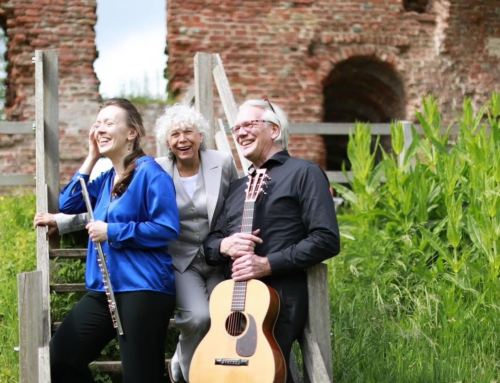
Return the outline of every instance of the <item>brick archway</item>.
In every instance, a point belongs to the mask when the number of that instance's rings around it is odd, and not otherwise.
[[[327,77],[323,84],[323,122],[352,122],[359,121],[375,123],[387,123],[394,119],[404,119],[406,106],[405,95],[403,80],[393,65],[383,61],[374,56],[355,56],[338,62]],[[326,136],[324,139],[327,152],[327,169],[332,170],[339,170],[343,161],[347,161],[346,152],[348,138],[344,136]]]

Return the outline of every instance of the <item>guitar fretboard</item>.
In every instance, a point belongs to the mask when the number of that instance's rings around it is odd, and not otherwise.
[[[245,201],[241,228],[241,232],[244,233],[251,233],[252,230],[253,220],[254,209],[255,201]]]
[[[253,198],[248,199],[248,195],[244,203],[244,207],[241,228],[241,233],[251,233],[252,231],[254,210],[255,201],[260,189],[263,178],[261,177],[265,175],[265,169],[257,182],[257,188],[254,183],[250,182],[248,191],[249,195],[254,194]],[[241,282],[234,282],[233,294],[231,307],[231,311],[245,311],[245,305],[247,282],[243,281]]]
[[[246,291],[247,283],[248,282],[245,281],[241,282],[234,282],[232,302],[231,309],[231,311],[244,311],[245,309],[245,305]]]

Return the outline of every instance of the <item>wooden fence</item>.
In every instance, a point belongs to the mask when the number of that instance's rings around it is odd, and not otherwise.
[[[313,134],[322,135],[348,135],[353,129],[353,123],[323,123],[319,122],[305,123],[295,123],[291,122],[289,131],[291,135]],[[35,123],[23,121],[21,122],[0,122],[0,134],[35,134]],[[0,174],[0,186],[32,186],[36,184],[34,174]],[[390,124],[370,124],[371,135],[390,135]],[[340,171],[335,171],[327,170],[326,173],[331,182],[344,183],[348,183],[345,175]],[[222,122],[222,120],[214,121],[213,112],[208,116],[212,122],[212,126],[217,128],[216,133],[218,133],[218,128],[223,129],[227,135],[230,135],[229,124]],[[405,140],[405,148],[407,148],[411,141],[411,123],[407,121],[402,121]],[[193,87],[186,94],[184,100],[196,100]],[[157,156],[165,156],[164,145],[157,145]],[[220,96],[225,99],[226,106],[232,104],[231,97],[221,94]],[[218,140],[218,144],[227,139],[218,136],[214,139]],[[198,92],[202,98],[202,87]],[[415,125],[417,132],[420,131],[419,126]],[[244,159],[242,164],[249,165]],[[225,110],[228,122],[230,118]],[[230,120],[234,121],[235,115]],[[236,111],[236,104],[234,104],[234,108]],[[239,146],[235,145],[238,151]],[[217,66],[214,70],[218,71]],[[212,141],[212,147],[215,145]],[[233,105],[229,106],[233,109]]]
[[[5,121],[0,121],[0,134],[6,134],[10,135],[17,134],[28,135],[35,134],[35,124],[32,122],[21,121],[17,122]],[[0,174],[0,186],[13,186],[18,185],[22,186],[29,185],[35,185],[35,174]]]

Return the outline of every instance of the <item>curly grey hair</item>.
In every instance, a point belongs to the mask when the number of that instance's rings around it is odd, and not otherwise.
[[[206,137],[209,131],[209,121],[191,105],[184,103],[177,103],[170,106],[166,106],[161,116],[155,121],[155,130],[156,138],[160,144],[166,145],[169,158],[173,159],[173,154],[167,143],[167,139],[171,131],[175,129],[184,130],[188,128],[196,128],[202,135],[202,141],[200,146],[200,150],[206,150]]]
[[[261,119],[269,121],[278,126],[280,130],[278,137],[273,141],[276,143],[280,143],[283,149],[287,149],[288,140],[289,134],[289,123],[286,115],[284,111],[277,105],[267,100],[257,99],[250,99],[241,104],[238,109],[239,110],[245,106],[255,106],[264,109],[264,114],[263,112]]]

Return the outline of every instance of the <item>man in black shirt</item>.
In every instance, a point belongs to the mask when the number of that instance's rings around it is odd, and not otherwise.
[[[305,269],[334,256],[339,252],[339,232],[328,180],[321,168],[311,161],[290,157],[287,151],[288,122],[283,110],[266,100],[249,100],[239,107],[235,125],[231,130],[246,159],[252,163],[249,174],[255,169],[266,168],[269,178],[264,189],[265,193],[259,196],[254,207],[253,232],[241,233],[242,217],[248,178],[242,178],[232,183],[216,227],[206,238],[204,245],[207,263],[214,265],[232,261],[231,277],[236,281],[258,279],[271,286],[278,292],[280,299],[280,310],[274,331],[275,337],[288,364],[292,344],[300,335],[305,325],[308,305]],[[288,370],[288,382],[292,381]]]

